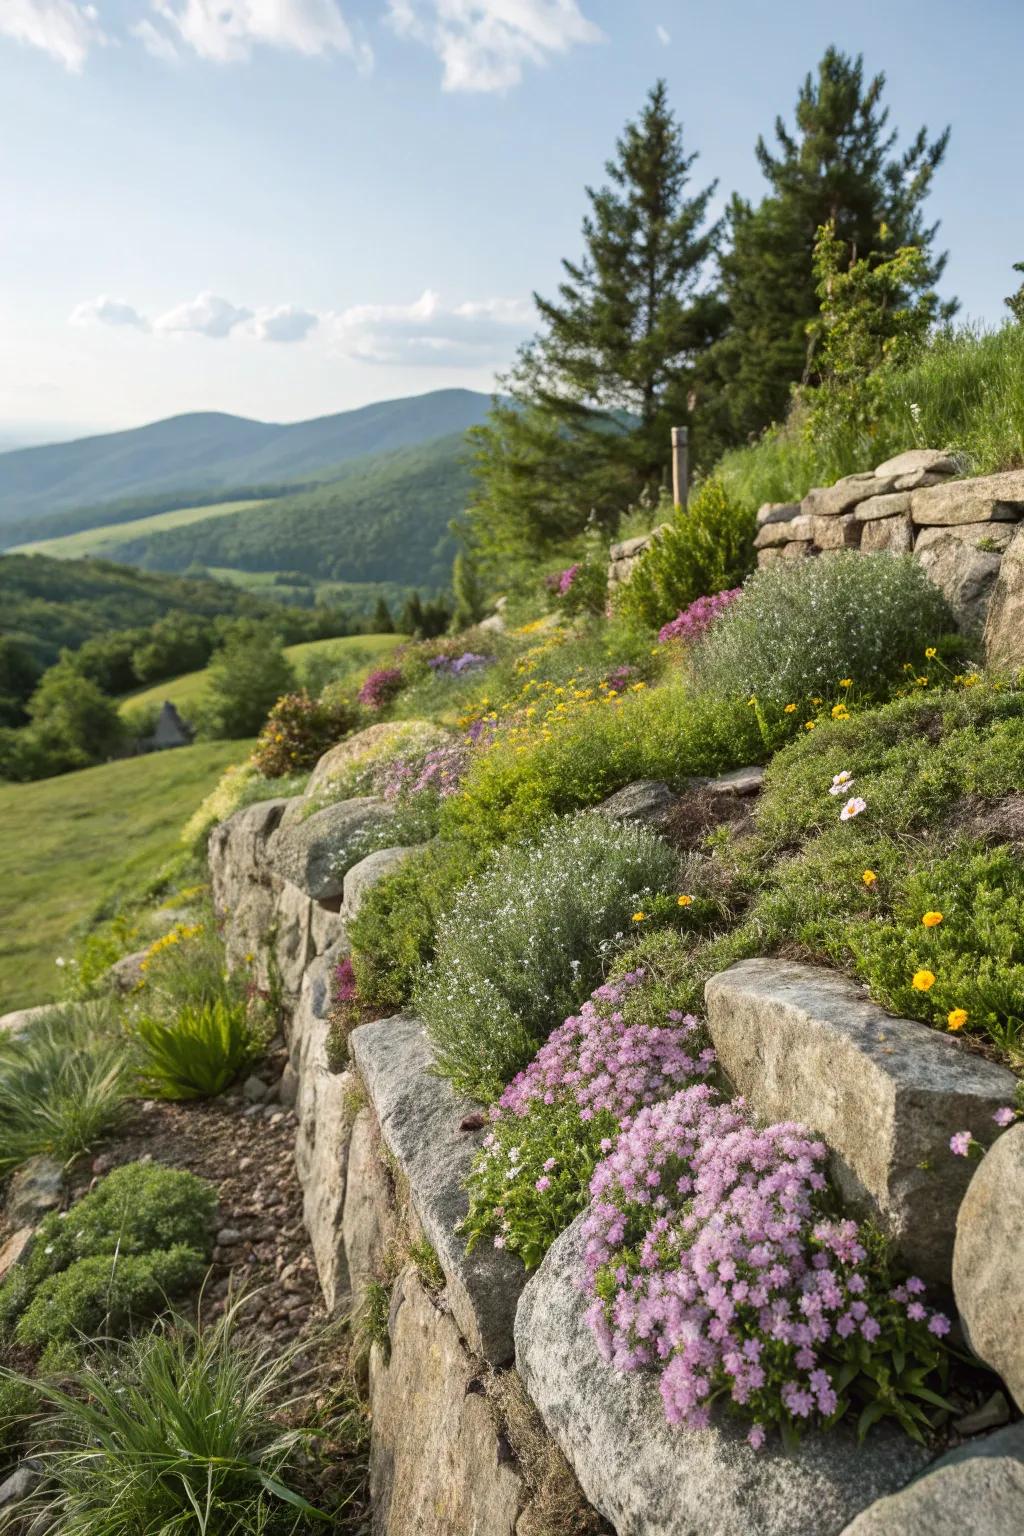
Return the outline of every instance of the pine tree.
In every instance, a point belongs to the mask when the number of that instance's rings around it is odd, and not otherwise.
[[[485,611],[485,597],[476,561],[467,550],[459,550],[453,562],[452,583],[454,606],[451,621],[451,629],[456,633],[479,622]]]
[[[1022,282],[1016,292],[1005,299],[1005,303],[1010,310],[1015,321],[1024,324],[1024,282]],[[1024,262],[1014,264],[1013,271],[1024,275]]]
[[[384,634],[395,632],[395,625],[391,612],[385,599],[382,595],[377,601],[372,622],[372,633]]]
[[[406,601],[396,627],[398,632],[404,634],[412,636],[422,636],[425,632],[425,618],[422,602],[418,591],[414,591]]]
[[[945,265],[945,256],[931,254],[937,227],[923,224],[922,206],[948,145],[949,129],[931,141],[923,127],[903,151],[896,150],[897,133],[888,129],[888,109],[881,104],[886,78],[881,74],[866,82],[862,60],[828,48],[814,75],[807,75],[797,99],[794,130],[777,118],[774,150],[761,137],[755,153],[770,190],[758,207],[734,196],[728,214],[730,242],[720,259],[722,286],[731,313],[728,333],[711,349],[702,371],[702,402],[722,443],[742,441],[786,415],[794,384],[819,382],[808,328],[819,313],[812,253],[819,229],[832,224],[846,263],[887,261],[901,248],[918,247],[926,258],[915,271],[916,292],[933,288]],[[950,316],[956,305],[946,305],[942,314]]]
[[[622,511],[648,486],[656,491],[667,473],[671,426],[685,424],[695,359],[722,329],[722,304],[700,286],[717,241],[719,227],[706,222],[715,183],[692,196],[686,195],[696,155],[684,153],[682,130],[669,107],[666,85],[657,83],[638,121],[628,124],[606,169],[608,183],[598,190],[587,188],[590,209],[582,224],[585,253],[579,261],[563,261],[564,277],[554,301],[534,296],[543,328],[521,352],[485,425],[475,432],[477,491],[471,514],[480,545],[492,560],[537,553],[582,530],[592,512],[603,527],[613,529]]]

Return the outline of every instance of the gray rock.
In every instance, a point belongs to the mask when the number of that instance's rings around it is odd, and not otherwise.
[[[1018,1536],[1024,1528],[1024,1424],[1019,1423],[986,1438],[961,1447],[942,1457],[922,1476],[910,1483],[903,1491],[883,1499],[866,1510],[847,1529],[843,1536],[948,1536]]]
[[[959,537],[959,528],[931,527],[924,529],[916,539],[913,556],[947,599],[959,627],[965,633],[980,633],[984,626],[1002,558],[1000,552],[977,548],[975,544]]]
[[[326,1306],[331,1313],[346,1304],[350,1289],[342,1226],[347,1177],[349,1144],[355,1113],[353,1098],[354,1078],[350,1073],[332,1073],[328,1058],[331,973],[340,955],[330,951],[312,961],[304,977],[298,1005],[292,1019],[289,1043],[290,1060],[297,1079],[295,1109],[298,1125],[296,1140],[296,1167],[303,1194],[304,1217]]]
[[[765,770],[763,766],[753,765],[733,770],[707,781],[703,786],[710,794],[733,794],[745,797],[758,794],[762,788]]]
[[[275,896],[269,886],[253,880],[243,886],[239,882],[237,901],[224,918],[224,932],[226,959],[229,971],[252,968],[258,984],[265,987],[269,979],[268,959],[275,928]]]
[[[932,449],[916,449],[903,452],[877,466],[874,474],[879,478],[927,473],[939,475],[951,475],[957,473],[958,468],[956,460],[944,451]]]
[[[463,1237],[455,1230],[469,1209],[464,1182],[485,1132],[460,1130],[461,1121],[479,1106],[457,1095],[448,1083],[433,1074],[434,1056],[420,1021],[405,1014],[357,1027],[349,1038],[352,1054],[379,1120],[382,1138],[408,1182],[411,1204],[446,1274],[448,1304],[471,1350],[496,1365],[511,1359],[514,1310],[526,1275],[520,1261],[509,1253],[480,1244],[468,1255]]]
[[[641,780],[624,787],[593,808],[594,812],[612,821],[635,821],[656,825],[662,822],[678,802],[678,797],[663,781]]]
[[[776,1444],[754,1452],[741,1425],[724,1419],[703,1432],[687,1432],[667,1426],[655,1377],[648,1373],[618,1373],[602,1361],[584,1316],[589,1302],[580,1290],[584,1251],[581,1216],[555,1243],[522,1294],[515,1324],[516,1364],[528,1394],[577,1475],[586,1498],[611,1522],[619,1536],[836,1536],[863,1507],[900,1487],[927,1463],[928,1455],[899,1432],[876,1428],[865,1447],[858,1447],[851,1433],[840,1429],[828,1435],[807,1435],[796,1455],[786,1456]]]
[[[26,1225],[15,1230],[0,1246],[0,1282],[19,1264],[26,1253],[34,1233],[34,1226]]]
[[[975,1353],[1001,1375],[1019,1407],[1024,1407],[1024,1156],[1024,1123],[1018,1123],[1001,1135],[976,1168],[958,1213],[953,1264],[953,1290],[963,1326]],[[987,1142],[989,1133],[978,1139]]]
[[[10,1181],[5,1210],[7,1224],[13,1228],[36,1226],[44,1215],[62,1206],[65,1186],[63,1168],[54,1158],[43,1155],[31,1158],[15,1171]]]
[[[818,516],[837,516],[850,511],[860,503],[871,497],[886,494],[894,488],[895,477],[877,475],[871,471],[845,477],[831,486],[813,489],[803,498],[801,509],[804,514]]]
[[[1024,513],[1024,470],[1011,470],[984,477],[953,481],[912,492],[912,513],[915,524],[922,526],[941,526],[965,523],[999,521],[1017,521]]]
[[[350,736],[322,756],[315,766],[306,786],[306,799],[314,801],[322,797],[338,781],[346,777],[365,761],[386,757],[391,751],[424,750],[450,739],[448,732],[430,722],[410,720],[378,722]]]
[[[863,553],[887,553],[893,556],[909,555],[912,551],[914,543],[914,528],[908,513],[894,517],[882,518],[865,523],[860,546]]]
[[[502,614],[498,613],[494,613],[481,620],[478,627],[482,630],[495,633],[502,633],[506,630],[507,626],[506,622]]]
[[[906,492],[895,492],[885,495],[875,495],[862,502],[857,506],[853,515],[860,521],[867,521],[909,513],[911,506],[911,495]]]
[[[369,831],[394,815],[394,807],[375,797],[364,796],[327,806],[302,820],[281,827],[268,845],[267,860],[273,872],[296,886],[308,896],[320,900],[342,896],[345,873],[363,857],[362,848]]]
[[[340,909],[341,898],[333,898],[339,909],[333,909],[332,905],[318,902],[311,903],[310,916],[310,939],[314,954],[322,954],[328,949],[340,947],[348,949],[346,918]]]
[[[863,525],[852,511],[836,516],[815,516],[811,519],[813,543],[819,548],[825,550],[835,549],[856,548],[860,545]]]
[[[757,527],[762,527],[766,524],[781,522],[790,522],[800,514],[800,502],[783,502],[781,503],[765,503],[759,509],[757,515]]]
[[[776,959],[746,960],[711,978],[705,987],[709,1028],[723,1070],[760,1119],[803,1122],[828,1143],[834,1176],[851,1205],[874,1216],[892,1238],[903,1260],[928,1281],[948,1285],[957,1210],[971,1174],[965,1160],[950,1155],[949,1139],[957,1130],[970,1129],[981,1141],[990,1139],[993,1112],[1011,1098],[1016,1082],[1010,1072],[963,1049],[959,1042],[920,1023],[888,1015],[848,979],[830,970]]]
[[[1016,531],[1002,561],[1000,572],[991,594],[985,633],[986,660],[989,668],[1010,670],[1024,666],[1024,527]]]
[[[144,963],[147,959],[149,952],[147,948],[123,956],[111,965],[106,973],[107,977],[117,991],[124,993],[130,992],[141,986],[145,974]]]
[[[811,557],[814,553],[814,548],[811,540],[807,539],[787,542],[778,552],[780,559],[803,559]]]
[[[1010,1406],[1004,1393],[997,1389],[982,1405],[953,1421],[953,1429],[961,1436],[972,1436],[1001,1427],[1010,1421]]]
[[[243,1234],[238,1229],[231,1227],[223,1227],[216,1234],[216,1241],[219,1246],[224,1247],[230,1247],[235,1246],[242,1242],[243,1238]]]
[[[33,1007],[13,1011],[0,1017],[0,1031],[12,1035],[20,1035],[35,1025],[50,1019],[59,1017],[62,1011],[61,1005],[49,1003]]]
[[[396,1207],[393,1182],[381,1159],[381,1136],[375,1113],[368,1105],[358,1112],[351,1131],[342,1228],[353,1308],[357,1314],[369,1282],[380,1277],[384,1271],[387,1255],[396,1249],[400,1238],[401,1225]]]
[[[283,1069],[278,1086],[278,1101],[284,1108],[289,1109],[293,1108],[297,1100],[298,1094],[298,1075],[289,1061]]]
[[[242,1094],[249,1103],[261,1103],[267,1098],[268,1090],[267,1084],[256,1075],[249,1075],[242,1085]]]
[[[813,522],[810,517],[799,515],[787,521],[780,520],[768,522],[762,525],[755,538],[755,548],[760,549],[784,545],[792,541],[811,541],[813,534]]]
[[[287,997],[292,1000],[297,997],[307,965],[314,955],[312,933],[313,913],[315,904],[305,892],[286,879],[277,879],[275,885],[273,933],[273,951],[280,982]]]
[[[42,1482],[42,1474],[38,1470],[22,1464],[0,1486],[0,1510],[11,1508],[30,1496]]]
[[[208,857],[215,910],[223,917],[236,907],[247,886],[264,872],[266,847],[290,802],[283,797],[260,802],[244,808],[213,829],[208,842]]]
[[[394,872],[416,851],[416,847],[396,847],[376,851],[352,866],[345,875],[343,891],[342,909],[346,921],[351,921],[358,913],[369,891],[383,879]]]
[[[514,1536],[526,1492],[522,1476],[503,1446],[487,1397],[480,1389],[480,1365],[465,1352],[452,1319],[436,1308],[411,1270],[406,1270],[397,1280],[392,1302],[389,1359],[375,1348],[371,1363],[370,1390],[373,1425],[370,1458],[370,1485],[375,1536]]]

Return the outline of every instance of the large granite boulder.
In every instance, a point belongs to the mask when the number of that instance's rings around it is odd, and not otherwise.
[[[837,1536],[864,1507],[901,1487],[928,1462],[928,1453],[894,1430],[879,1426],[862,1447],[848,1430],[805,1437],[798,1453],[786,1456],[776,1444],[753,1451],[741,1426],[723,1419],[704,1432],[682,1431],[666,1424],[655,1378],[647,1373],[619,1373],[602,1361],[584,1314],[589,1303],[580,1291],[584,1249],[581,1216],[555,1243],[523,1292],[515,1322],[516,1364],[528,1394],[574,1470],[586,1497],[611,1522],[619,1536]]]
[[[976,1168],[959,1211],[953,1262],[953,1287],[961,1319],[974,1352],[1002,1376],[1018,1404],[1024,1410],[1024,1124],[1017,1124],[1001,1136]]]
[[[1024,514],[1024,470],[1011,470],[987,476],[947,482],[912,492],[912,514],[915,524],[922,526],[934,526],[997,521],[1018,521]]]
[[[364,796],[336,803],[280,827],[267,847],[267,865],[274,873],[296,886],[309,897],[320,901],[342,896],[346,872],[365,855],[365,844],[370,833],[394,815],[394,807],[376,797]]]
[[[327,797],[334,785],[342,782],[363,765],[401,753],[426,751],[451,739],[449,733],[428,721],[409,720],[378,722],[352,735],[322,756],[315,766],[306,786],[306,798],[315,800]]]
[[[479,1379],[479,1364],[464,1350],[454,1321],[431,1301],[411,1268],[397,1279],[392,1297],[389,1353],[375,1348],[371,1357],[370,1392],[373,1426],[370,1461],[373,1536],[514,1536],[525,1497],[524,1483],[508,1452]]]
[[[1024,1423],[1018,1423],[982,1439],[974,1440],[945,1455],[902,1491],[879,1501],[855,1519],[842,1536],[1018,1536],[1024,1529]]]
[[[513,1318],[526,1273],[518,1257],[482,1244],[467,1254],[465,1240],[456,1229],[469,1210],[464,1183],[485,1131],[478,1105],[460,1096],[435,1073],[433,1052],[420,1021],[405,1014],[360,1026],[350,1035],[350,1050],[379,1121],[382,1139],[408,1184],[411,1206],[445,1273],[447,1301],[470,1350],[495,1365],[511,1360]]]
[[[265,855],[269,840],[277,829],[290,800],[283,798],[275,798],[245,807],[214,828],[209,837],[208,856],[215,910],[222,916],[233,911],[248,885],[266,873]]]
[[[834,1176],[850,1205],[874,1217],[893,1240],[903,1261],[930,1282],[948,1284],[957,1211],[971,1175],[969,1165],[949,1153],[949,1139],[958,1130],[969,1129],[981,1140],[990,1140],[995,1110],[1012,1098],[1016,1080],[1010,1072],[964,1049],[959,1042],[916,1021],[893,1017],[868,999],[856,984],[829,969],[777,959],[746,960],[711,978],[706,987],[708,1025],[723,1070],[762,1120],[803,1122],[828,1144]]]
[[[1024,527],[1014,531],[1013,538],[1003,557],[1001,568],[991,594],[985,633],[986,660],[990,668],[1012,671],[1024,666]]]
[[[380,1129],[373,1109],[367,1106],[359,1111],[352,1127],[348,1153],[348,1169],[342,1223],[342,1231],[354,1315],[358,1315],[368,1284],[386,1273],[390,1256],[399,1249],[402,1226],[397,1204],[393,1177],[383,1160]]]
[[[394,872],[416,851],[416,847],[397,847],[379,850],[368,855],[350,868],[344,877],[342,901],[342,910],[348,922],[357,915],[366,897],[375,885]]]
[[[929,527],[920,532],[914,545],[913,557],[946,598],[960,628],[965,633],[980,633],[984,626],[992,594],[1001,566],[1001,549],[1010,541],[1009,525],[992,524],[962,524],[945,527]]]

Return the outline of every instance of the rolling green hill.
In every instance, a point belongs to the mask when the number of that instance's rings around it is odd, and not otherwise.
[[[56,660],[61,647],[75,649],[88,639],[112,630],[149,625],[171,612],[183,610],[194,615],[209,617],[220,615],[259,617],[281,611],[277,606],[234,586],[209,580],[144,573],[106,562],[58,560],[40,554],[0,556],[0,636],[20,642],[45,666]]]
[[[192,523],[220,516],[228,516],[243,512],[262,503],[255,500],[241,500],[169,510],[133,521],[115,523],[13,547],[7,553],[14,554],[28,552],[47,555],[60,559],[79,559],[85,557],[117,560],[119,545],[146,537],[169,528],[184,527]]]
[[[32,784],[0,785],[0,1013],[48,1000],[56,989],[55,960],[72,949],[74,933],[104,903],[155,878],[180,848],[181,827],[230,763],[244,761],[251,744],[236,741],[209,743],[116,762]]]
[[[465,430],[483,419],[489,406],[488,396],[464,390],[443,390],[289,425],[269,424],[218,413],[192,413],[128,431],[0,454],[0,525],[18,525],[17,542],[28,542],[30,520],[64,509],[91,508],[96,525],[112,520],[104,516],[102,503],[172,492],[209,491],[211,501],[226,500],[229,493],[265,482],[294,484],[331,474],[350,461],[364,456],[386,454]],[[192,498],[182,494],[182,505]]]

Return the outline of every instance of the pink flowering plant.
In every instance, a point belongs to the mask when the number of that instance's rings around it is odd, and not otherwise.
[[[393,701],[404,685],[405,680],[402,670],[397,667],[383,667],[372,670],[363,683],[357,695],[358,702],[369,708],[376,710],[381,709]]]
[[[567,1018],[505,1090],[492,1112],[492,1125],[469,1179],[470,1211],[463,1226],[471,1246],[484,1238],[519,1254],[527,1268],[536,1267],[555,1238],[586,1207],[588,1184],[598,1161],[640,1109],[711,1073],[715,1059],[695,1018],[672,1009],[654,1024],[641,1015],[626,1019],[623,1006],[642,1002],[646,972],[638,968],[598,987],[576,1015]]]
[[[436,796],[439,800],[457,792],[467,769],[470,750],[470,741],[464,740],[433,747],[428,750],[397,756],[385,764],[375,782],[375,788],[389,801],[417,799],[424,796]]]
[[[658,644],[664,645],[674,641],[692,642],[705,633],[722,613],[742,595],[742,588],[736,587],[708,596],[701,596],[691,603],[661,628],[658,634]]]
[[[853,1412],[861,1438],[878,1420],[893,1416],[913,1439],[923,1440],[935,1410],[945,1411],[948,1318],[925,1305],[923,1283],[915,1277],[893,1284],[881,1238],[839,1215],[825,1177],[826,1146],[792,1122],[755,1129],[742,1100],[723,1102],[712,1087],[699,1082],[639,1112],[592,1175],[592,1207],[585,1224],[587,1286],[593,1298],[588,1317],[604,1358],[619,1370],[657,1369],[666,1420],[692,1429],[707,1426],[714,1403],[749,1423],[749,1442],[758,1448],[773,1429],[791,1446],[805,1427],[829,1427]]]

